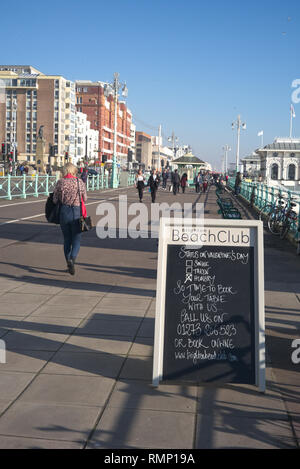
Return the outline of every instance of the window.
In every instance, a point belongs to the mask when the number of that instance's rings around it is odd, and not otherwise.
[[[32,114],[33,120],[37,120],[37,112],[35,111],[34,110]]]
[[[26,127],[27,132],[30,132],[31,130],[31,126],[30,122],[27,122]]]
[[[88,91],[88,88],[86,87],[84,87],[82,91],[85,93],[89,92]]]
[[[6,119],[9,120],[11,119],[11,113],[12,112],[8,111],[6,113]]]
[[[295,180],[296,166],[294,164],[290,164],[288,167],[288,180]]]
[[[28,144],[26,146],[26,151],[27,153],[31,153],[31,146],[32,145]]]
[[[59,80],[55,80],[55,88],[59,88]]]
[[[271,179],[274,180],[278,180],[278,166],[276,163],[272,165],[271,170]]]
[[[28,111],[26,113],[26,119],[29,120],[31,119],[31,113],[32,112]]]

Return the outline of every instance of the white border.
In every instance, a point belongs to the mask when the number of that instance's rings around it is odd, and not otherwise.
[[[254,314],[255,356],[255,371],[256,369],[255,384],[261,392],[265,392],[266,385],[265,380],[265,325],[264,302],[264,261],[263,238],[263,227],[261,221],[249,220],[230,220],[206,219],[200,223],[193,219],[188,219],[184,218],[184,227],[190,226],[215,227],[249,228],[254,234],[251,238],[251,247],[254,247],[254,306],[255,310]],[[168,228],[176,226],[183,227],[183,219],[167,218],[162,217],[160,220],[158,257],[156,300],[155,325],[153,367],[153,386],[158,386],[162,379],[163,371],[164,332],[165,320],[165,301],[166,279],[167,255],[167,248],[169,244],[176,244],[167,238]],[[185,244],[181,242],[177,244]]]

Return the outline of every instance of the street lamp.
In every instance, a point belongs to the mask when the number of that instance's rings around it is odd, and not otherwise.
[[[114,97],[114,129],[113,152],[112,172],[111,179],[111,188],[118,188],[117,169],[117,112],[119,92],[122,87],[122,96],[127,97],[128,95],[128,90],[125,82],[123,85],[119,80],[119,73],[115,72],[114,75],[114,79],[113,83],[106,83],[104,86],[104,94],[107,98],[112,93]]]
[[[237,129],[237,141],[236,160],[236,174],[239,170],[239,161],[240,143],[240,131],[242,127],[242,130],[246,130],[246,123],[242,123],[241,121],[241,117],[239,114],[237,120],[232,123],[232,129],[233,131],[236,127]]]
[[[223,147],[224,153],[224,166],[225,176],[227,175],[228,169],[228,151],[231,151],[231,148],[227,144]]]
[[[174,132],[173,130],[171,138],[170,136],[169,138],[168,136],[168,141],[171,142],[172,142],[173,157],[175,160],[176,156],[176,142],[178,142],[178,137],[175,136]]]
[[[16,127],[17,111],[17,100],[13,98],[12,103],[12,110],[11,129],[11,136],[10,134],[11,140],[11,149],[13,153],[13,160],[12,164],[13,170],[13,174],[15,177],[16,173],[16,148],[17,144],[15,140]]]

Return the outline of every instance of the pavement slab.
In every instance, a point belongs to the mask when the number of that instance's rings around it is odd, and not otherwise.
[[[77,405],[65,405],[38,403],[16,402],[3,414],[0,420],[0,436],[28,437],[33,438],[66,441],[83,444],[87,439],[91,430],[94,426],[101,411],[99,407],[92,407]]]
[[[126,356],[113,354],[96,352],[94,353],[80,352],[63,352],[61,351],[56,353],[42,371],[43,374],[78,375],[83,375],[87,376],[91,375],[100,376],[111,378],[115,378],[118,376]]]
[[[195,421],[195,417],[192,413],[140,410],[137,413],[134,409],[114,408],[106,408],[87,447],[89,449],[119,448],[122,449],[139,448],[176,449],[189,449],[193,447],[193,437]]]

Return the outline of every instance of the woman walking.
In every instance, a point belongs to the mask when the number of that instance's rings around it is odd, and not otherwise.
[[[157,171],[153,170],[148,180],[148,185],[150,188],[152,203],[155,203],[157,188],[158,190],[159,182],[160,182],[159,178],[157,174]]]
[[[143,192],[145,184],[144,183],[144,177],[142,173],[142,170],[139,170],[136,179],[136,186],[138,190],[139,198],[140,202],[142,202],[143,196]]]
[[[180,184],[182,188],[182,193],[185,193],[185,189],[187,184],[187,175],[188,174],[184,173],[181,178],[180,183]]]
[[[59,202],[61,204],[60,217],[60,224],[64,239],[64,253],[68,270],[71,275],[75,275],[75,268],[74,264],[80,250],[81,234],[79,222],[80,214],[80,201],[86,202],[87,198],[86,187],[82,180],[76,177],[77,175],[77,168],[73,164],[69,163],[63,168],[63,178],[58,181],[55,187],[53,197],[53,202],[55,203]]]

